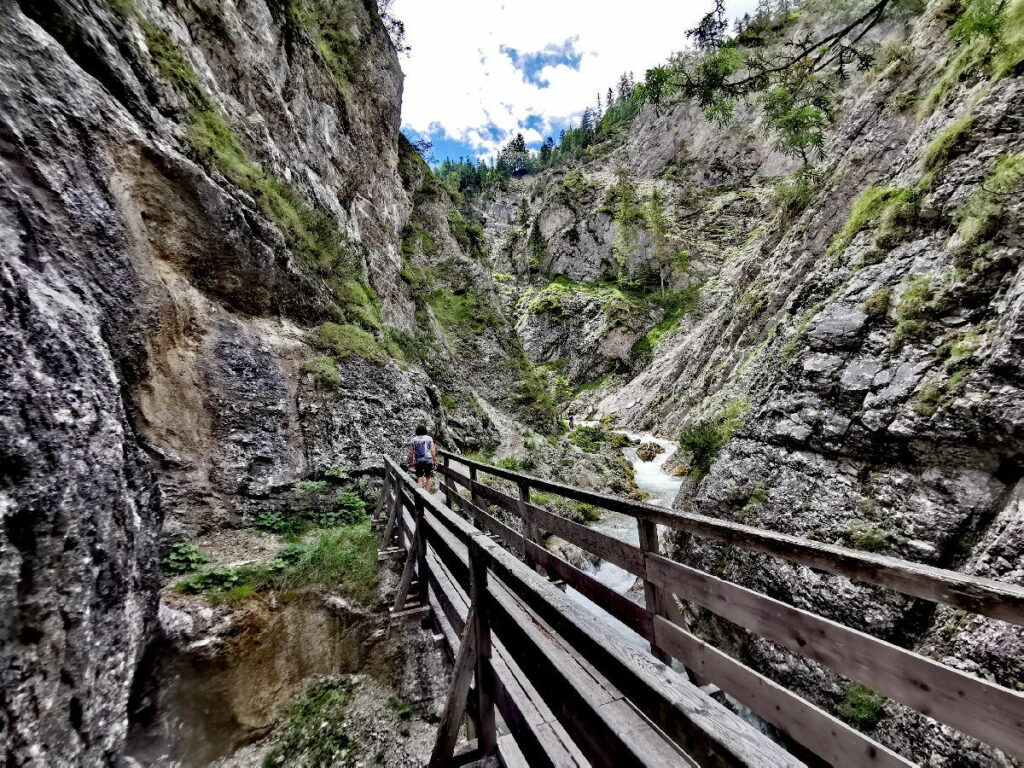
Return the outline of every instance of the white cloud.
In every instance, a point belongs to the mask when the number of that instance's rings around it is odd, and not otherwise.
[[[403,127],[468,143],[482,155],[489,155],[519,129],[530,140],[538,141],[541,134],[524,130],[522,124],[529,115],[539,115],[545,136],[556,125],[574,117],[617,82],[622,71],[634,71],[639,81],[646,69],[663,62],[671,53],[683,47],[686,33],[712,5],[711,0],[692,2],[673,0],[631,0],[627,3],[582,0],[394,0],[393,13],[405,23],[411,54],[401,62],[406,73]],[[578,70],[562,64],[544,67],[539,77],[550,84],[544,88],[528,81],[501,47],[506,46],[526,55],[562,45],[571,38],[581,59]],[[755,0],[738,0],[728,3],[729,19],[753,9]],[[496,140],[488,129],[493,125],[501,135]]]

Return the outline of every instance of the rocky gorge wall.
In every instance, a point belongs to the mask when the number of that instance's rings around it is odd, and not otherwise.
[[[0,636],[0,740],[11,765],[95,765],[116,763],[125,741],[129,692],[144,646],[156,633],[159,543],[250,523],[256,515],[289,503],[294,482],[340,468],[363,484],[378,470],[382,452],[397,456],[416,423],[425,422],[449,444],[473,447],[499,440],[486,409],[550,425],[550,412],[531,412],[530,367],[466,232],[443,189],[430,189],[426,165],[398,133],[403,80],[396,53],[373,2],[158,2],[147,0],[14,0],[0,4],[0,236],[3,240],[0,417],[0,608],[7,618]],[[416,272],[443,261],[463,274],[448,289],[416,282]],[[487,310],[488,325],[474,329],[475,349],[453,343],[468,314],[465,305]]]
[[[817,182],[805,203],[794,207],[784,194],[796,167],[758,135],[756,109],[722,129],[686,103],[640,113],[626,133],[572,168],[525,178],[489,205],[508,224],[490,225],[496,236],[496,262],[519,275],[530,275],[524,236],[533,219],[544,237],[547,259],[534,265],[533,283],[559,276],[580,284],[562,304],[590,303],[597,319],[603,306],[593,282],[614,279],[621,239],[605,199],[619,178],[632,181],[642,199],[658,189],[673,222],[670,238],[689,258],[671,277],[676,287],[699,286],[699,298],[664,330],[649,321],[592,322],[601,339],[628,332],[630,342],[654,339],[653,355],[636,346],[589,377],[612,373],[578,392],[573,408],[672,436],[691,434],[702,455],[682,453],[690,472],[675,503],[677,508],[1024,584],[1022,511],[1021,268],[1022,93],[1020,33],[1024,3],[1008,3],[1001,41],[988,61],[948,34],[958,9],[942,2],[889,21],[875,32],[885,60],[849,83],[816,171]],[[1024,687],[1024,635],[1018,627],[931,606],[682,535],[671,544],[677,556],[729,579],[929,655],[1013,689]],[[908,757],[929,765],[1013,765],[1014,761],[891,702],[879,703],[866,728]],[[852,694],[848,682],[767,642],[710,620],[698,611],[689,616],[698,632],[833,711]],[[594,358],[586,334],[560,332],[566,321],[545,307],[539,323],[528,286],[518,322],[536,362],[563,359],[569,371]],[[525,199],[531,216],[515,238],[500,239]],[[652,258],[650,219],[635,241],[634,258]]]

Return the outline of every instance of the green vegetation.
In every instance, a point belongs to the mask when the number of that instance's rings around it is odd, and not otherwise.
[[[665,313],[662,319],[639,341],[634,345],[631,351],[634,357],[645,359],[653,358],[653,353],[660,341],[678,327],[681,318],[698,307],[700,302],[700,287],[694,284],[680,291],[666,293],[661,296],[659,302],[665,307]]]
[[[581,502],[564,499],[559,498],[553,501],[550,506],[552,512],[562,517],[582,525],[588,525],[598,521],[600,518],[600,512],[595,506]]]
[[[161,564],[164,571],[171,574],[183,574],[193,572],[211,561],[210,556],[201,550],[194,544],[190,542],[179,541],[172,544],[169,549]]]
[[[355,325],[328,322],[318,327],[316,343],[318,347],[333,354],[336,358],[343,359],[353,356],[357,356],[372,362],[384,362],[387,358],[387,354],[377,340],[367,331]]]
[[[884,320],[888,313],[891,301],[892,294],[892,290],[887,287],[876,289],[865,301],[863,307],[865,313],[869,319],[876,322]]]
[[[588,453],[602,453],[608,451],[617,451],[629,445],[630,441],[628,436],[611,430],[604,426],[579,426],[571,432],[568,438],[570,442]]]
[[[922,386],[915,396],[913,403],[913,410],[919,415],[923,417],[928,417],[936,412],[944,399],[944,391],[941,385],[936,382],[929,382]]]
[[[375,598],[377,584],[376,539],[370,528],[369,520],[364,520],[358,523],[322,531],[311,544],[289,544],[269,563],[232,568],[217,566],[199,571],[178,582],[176,590],[187,593],[207,593],[215,601],[233,601],[263,590],[295,591],[316,584],[337,584],[356,599],[368,604]]]
[[[857,234],[869,226],[878,226],[878,233],[875,238],[875,244],[879,246],[890,246],[894,236],[898,234],[899,229],[913,221],[917,212],[917,193],[911,190],[878,186],[871,186],[866,189],[853,205],[848,219],[841,230],[832,240],[827,250],[830,255],[840,254],[850,245]]]
[[[300,370],[301,374],[312,374],[315,388],[325,390],[336,390],[340,384],[341,378],[337,366],[330,357],[321,356],[303,364]]]
[[[898,350],[908,341],[914,341],[926,338],[930,332],[930,322],[933,316],[934,304],[936,296],[932,278],[920,275],[911,278],[908,286],[899,297],[895,312],[897,323],[891,342],[892,347]]]
[[[748,405],[744,400],[736,400],[713,417],[699,421],[684,429],[679,438],[680,447],[691,453],[690,476],[698,483],[707,473],[721,450],[729,440],[738,425]]]
[[[334,507],[327,511],[320,517],[318,524],[323,527],[335,527],[353,525],[365,520],[368,516],[366,504],[358,494],[351,492],[342,492],[337,498]]]
[[[958,6],[961,13],[950,29],[950,35],[958,44],[955,54],[949,59],[919,110],[919,117],[926,117],[945,101],[961,82],[969,77],[987,76],[992,83],[1017,72],[1024,57],[1024,0],[961,0]]]
[[[820,178],[818,172],[809,166],[804,166],[791,175],[776,182],[772,191],[772,200],[784,213],[787,218],[795,217],[809,205],[811,198]]]
[[[871,730],[881,719],[885,713],[886,697],[859,683],[855,682],[850,684],[843,699],[837,707],[837,713],[839,717],[862,730]]]
[[[1008,198],[1024,190],[1024,153],[1000,155],[981,185],[957,211],[959,244],[958,249],[959,253],[980,256],[980,246],[995,236],[1006,218],[1005,203]]]
[[[926,146],[923,155],[923,166],[926,172],[933,172],[946,163],[953,152],[973,124],[974,120],[973,114],[954,122],[944,130]]]
[[[428,302],[435,317],[446,330],[464,331],[470,333],[480,333],[495,325],[500,324],[501,320],[487,301],[477,294],[468,292],[455,292],[439,289],[430,294]]]
[[[282,718],[274,745],[263,761],[264,768],[282,768],[286,766],[303,766],[307,768],[326,768],[342,764],[343,758],[358,746],[345,730],[345,710],[349,703],[353,689],[352,683],[336,680],[323,680],[313,684],[290,704]]]
[[[333,216],[310,207],[292,187],[269,173],[249,156],[203,86],[194,69],[167,33],[137,13],[132,4],[131,11],[143,34],[150,57],[158,71],[188,103],[186,139],[206,164],[219,170],[225,178],[249,195],[282,233],[287,247],[308,270],[325,281],[333,292],[339,317],[373,330],[381,325],[376,297],[361,277],[362,245],[352,241],[342,232]],[[307,29],[313,36],[318,48],[337,79],[343,69],[339,52],[342,48],[354,53],[358,47],[342,41],[348,26],[332,32],[328,25],[321,29],[312,10],[297,0],[285,5],[293,23]],[[115,6],[124,11],[130,8],[127,0],[118,0]]]
[[[866,521],[853,521],[843,534],[851,547],[864,551],[871,552],[890,551],[906,544],[906,538],[893,528]]]

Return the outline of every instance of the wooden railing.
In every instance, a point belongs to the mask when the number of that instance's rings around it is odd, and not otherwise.
[[[1024,625],[1024,588],[692,514],[686,514],[575,488],[443,452],[444,506],[424,492],[393,462],[388,462],[386,546],[397,533],[401,544],[385,552],[409,552],[394,609],[402,613],[410,590],[419,596],[420,606],[435,605],[459,632],[442,602],[454,602],[450,588],[464,587],[477,633],[500,627],[508,648],[538,650],[521,623],[524,613],[498,608],[513,594],[569,643],[569,650],[607,676],[612,689],[636,691],[640,700],[629,699],[655,733],[667,734],[671,746],[686,753],[691,764],[800,765],[795,757],[772,752],[757,733],[742,732],[746,753],[729,752],[718,721],[736,730],[735,717],[704,695],[713,717],[694,723],[693,712],[667,705],[665,695],[643,702],[651,694],[622,671],[639,669],[636,660],[540,574],[565,582],[648,641],[655,657],[665,663],[675,658],[701,680],[713,683],[788,735],[814,761],[846,766],[907,766],[910,762],[812,704],[694,636],[681,625],[677,599],[694,604],[1018,758],[1024,756],[1024,696],[879,639],[666,558],[659,551],[659,524],[900,592]],[[645,606],[640,606],[545,549],[542,538],[550,532],[636,575],[644,582]],[[638,520],[638,547],[557,516],[530,500],[533,489],[631,516]],[[543,741],[498,707],[505,728],[531,764],[543,764],[552,741]],[[673,677],[673,691],[685,690],[691,701],[702,692],[648,655],[645,670]],[[516,658],[530,683],[558,673],[540,658]],[[477,573],[475,584],[491,573],[501,575],[501,600],[487,588],[481,591],[467,580],[469,572]],[[479,481],[480,472],[512,482],[518,491],[514,497]],[[523,683],[480,668],[476,677],[504,689]],[[574,744],[598,737],[589,726],[565,726]],[[493,505],[520,518],[519,531],[487,512]],[[613,764],[658,764],[636,743],[632,760]],[[583,753],[592,764],[607,764],[608,746],[596,750]],[[440,761],[450,755],[455,738],[449,735],[434,756]],[[432,576],[432,562],[454,575],[452,584]],[[577,706],[557,706],[557,701],[546,706],[572,720]],[[553,697],[577,695],[563,681]],[[456,728],[464,713],[445,720],[448,730]],[[498,538],[521,560],[502,550],[490,537]],[[483,712],[478,693],[470,714]],[[714,745],[691,755],[693,743]],[[452,513],[458,508],[477,528]],[[482,641],[465,653],[480,655]],[[494,740],[477,739],[486,751]],[[456,542],[468,553],[461,561]]]

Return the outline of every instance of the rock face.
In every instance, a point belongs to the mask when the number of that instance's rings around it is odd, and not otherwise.
[[[658,455],[665,452],[665,448],[656,443],[650,442],[639,445],[636,450],[637,457],[643,461],[651,461]]]
[[[425,191],[425,164],[398,134],[402,81],[397,55],[373,3],[269,0],[236,4],[142,0],[15,1],[0,6],[0,234],[5,256],[0,271],[3,384],[0,388],[0,609],[7,618],[0,639],[0,733],[8,763],[23,765],[98,765],[113,762],[124,744],[128,690],[156,615],[158,542],[251,521],[299,480],[341,466],[356,477],[377,471],[383,452],[397,456],[417,423],[424,422],[447,443],[472,448],[499,440],[481,400],[547,427],[553,418],[528,397],[531,367],[469,238],[452,235],[456,213],[445,190]],[[468,312],[434,315],[454,305],[437,286],[418,283],[414,273],[444,258],[455,274],[457,310],[468,295],[489,320],[470,349],[457,345],[452,335]],[[422,234],[433,243],[429,256],[413,242]]]
[[[618,235],[602,205],[625,176],[643,202],[657,188],[672,222],[671,241],[691,254],[686,268],[672,270],[673,288],[699,285],[699,299],[640,350],[593,394],[578,395],[574,406],[594,418],[609,413],[632,429],[725,436],[707,472],[691,472],[676,502],[678,508],[1022,584],[1021,461],[1024,415],[1021,410],[1022,212],[1024,84],[1019,60],[996,76],[983,66],[957,72],[961,48],[949,34],[949,18],[935,5],[921,14],[895,19],[878,30],[880,40],[902,40],[897,59],[850,83],[816,171],[818,179],[804,205],[787,203],[794,166],[746,128],[759,120],[752,112],[724,128],[709,123],[688,104],[641,112],[623,137],[598,146],[576,166],[518,180],[488,210],[512,212],[488,227],[497,235],[495,262],[532,283],[564,277],[586,283],[615,277]],[[1019,628],[946,610],[680,535],[673,544],[676,555],[725,577],[912,648],[1013,689],[1024,686],[1024,632]],[[889,702],[872,734],[914,760],[937,765],[1012,765],[1013,760]],[[848,682],[786,652],[694,614],[694,626],[736,654],[832,711],[848,692]],[[530,265],[526,235],[535,219],[548,253]],[[650,219],[635,240],[637,260],[653,258]],[[549,333],[533,312],[519,320],[524,339]],[[1020,4],[1004,23],[1019,30]]]

